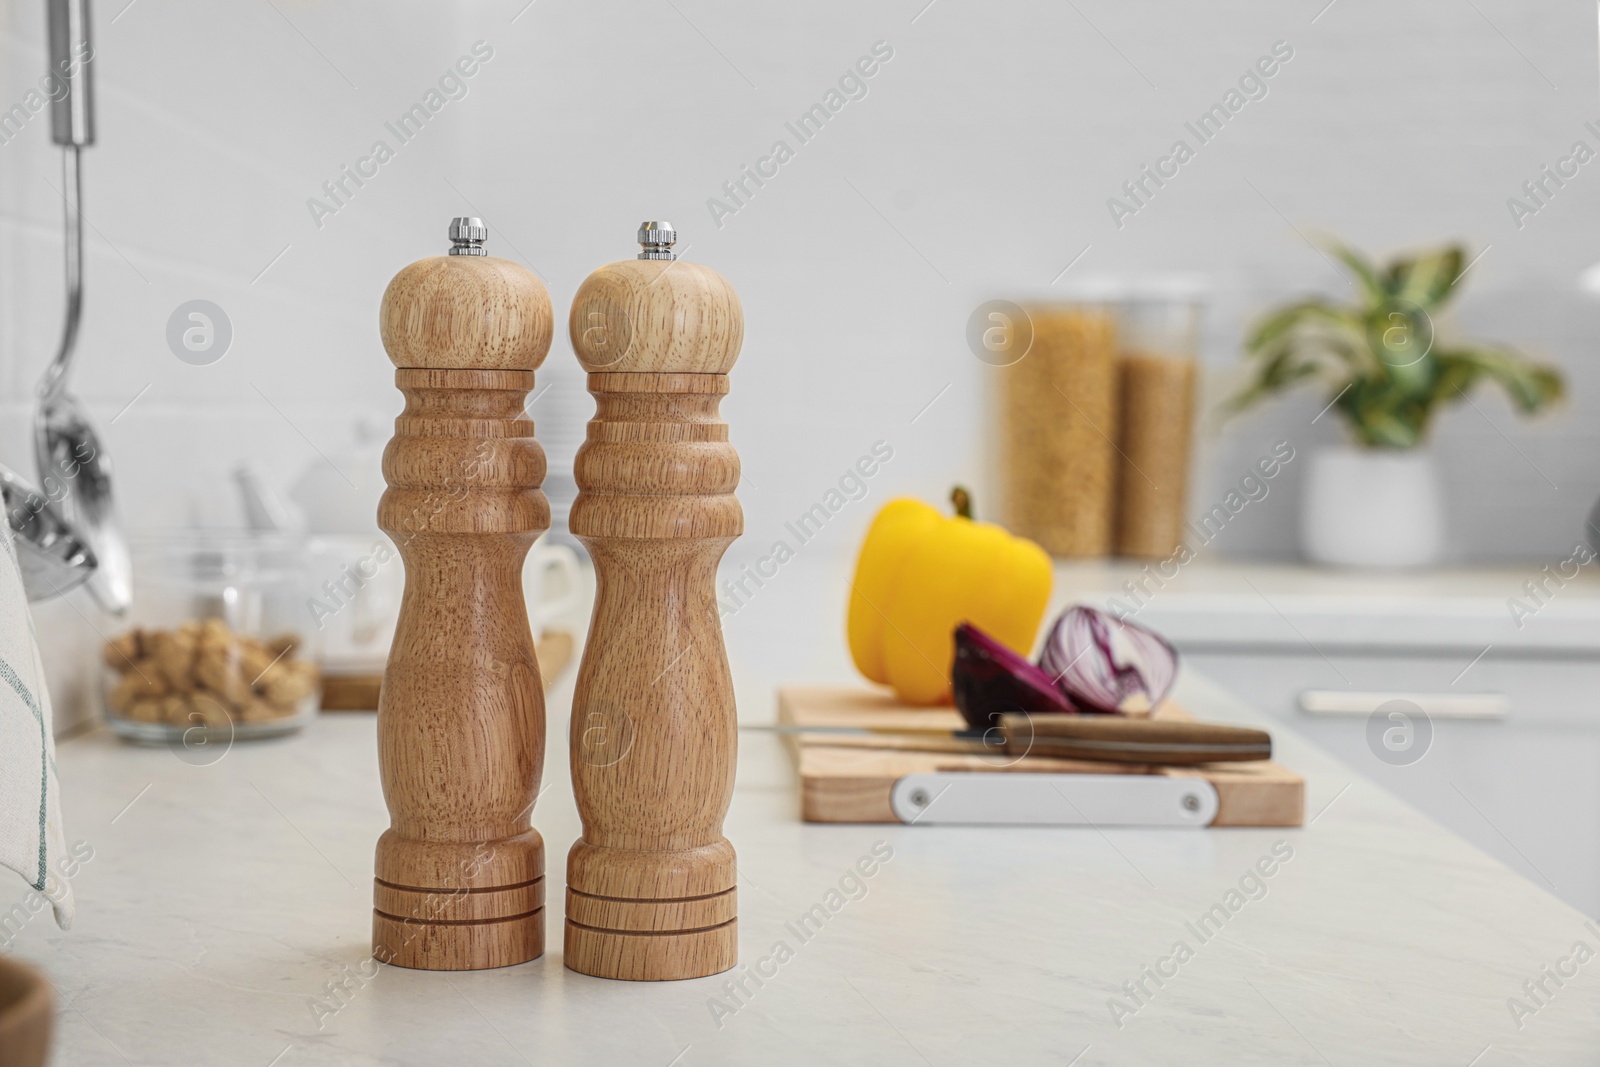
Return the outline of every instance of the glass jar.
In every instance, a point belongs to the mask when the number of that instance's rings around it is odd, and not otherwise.
[[[318,710],[320,686],[311,616],[307,611],[308,577],[300,542],[282,535],[245,532],[184,531],[136,541],[133,546],[135,590],[133,607],[103,649],[105,719],[112,730],[125,738],[150,743],[179,743],[196,750],[239,739],[279,735],[300,729]]]
[[[1146,278],[1133,285],[1118,307],[1119,463],[1116,528],[1116,554],[1130,558],[1163,559],[1175,554],[1184,537],[1198,372],[1198,339],[1203,287],[1197,280]]]
[[[1026,317],[1026,343],[997,369],[1000,401],[998,431],[1007,527],[1014,533],[1035,541],[1055,558],[1098,557],[1109,553],[1113,540],[1116,417],[1117,341],[1114,307],[1099,288],[1075,287],[1066,300],[1029,300],[1019,307]]]

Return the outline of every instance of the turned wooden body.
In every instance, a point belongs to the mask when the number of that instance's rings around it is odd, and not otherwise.
[[[381,691],[378,716],[380,772],[392,823],[377,845],[373,934],[374,956],[385,962],[426,969],[475,969],[520,963],[544,952],[544,843],[529,822],[543,764],[544,697],[520,583],[524,556],[550,517],[540,490],[546,464],[523,405],[550,342],[549,298],[535,276],[514,263],[480,256],[443,256],[413,264],[395,277],[384,297],[380,325],[407,405],[383,457],[387,489],[379,507],[379,525],[397,543],[406,571],[405,593]]]
[[[568,523],[595,560],[598,597],[576,685],[572,718],[571,771],[584,834],[569,853],[564,962],[571,969],[602,977],[639,980],[687,979],[724,971],[737,963],[736,857],[721,828],[733,788],[737,729],[734,702],[715,596],[716,564],[744,525],[737,498],[739,463],[717,409],[743,336],[738,299],[720,274],[686,262],[634,260],[603,267],[583,283],[571,312],[572,339],[598,406],[574,469],[580,490]]]

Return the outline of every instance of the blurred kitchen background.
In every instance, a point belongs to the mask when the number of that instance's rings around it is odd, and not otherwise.
[[[121,517],[132,532],[243,524],[231,471],[247,461],[285,496],[314,468],[358,483],[402,402],[376,332],[378,297],[401,265],[444,251],[451,216],[484,217],[491,251],[537,269],[563,323],[575,287],[596,265],[633,255],[639,219],[673,220],[682,254],[724,272],[744,300],[747,343],[723,409],[744,464],[745,537],[728,552],[723,574],[738,575],[881,440],[894,449],[861,500],[838,511],[775,582],[820,572],[815,618],[777,617],[758,595],[725,623],[734,658],[747,641],[790,641],[796,676],[842,669],[843,580],[872,512],[895,494],[942,501],[954,482],[972,486],[980,517],[1000,517],[991,414],[995,372],[967,346],[968,316],[990,297],[1039,298],[1098,277],[1161,273],[1205,280],[1201,397],[1189,510],[1205,511],[1281,440],[1305,454],[1344,435],[1318,388],[1273,401],[1223,425],[1215,406],[1238,381],[1242,336],[1262,311],[1308,292],[1351,298],[1347,279],[1312,242],[1332,234],[1379,257],[1460,240],[1476,260],[1444,328],[1516,346],[1566,373],[1569,402],[1526,421],[1491,387],[1439,417],[1432,439],[1445,493],[1445,574],[1348,574],[1300,569],[1299,492],[1307,463],[1294,463],[1206,549],[1205,566],[1234,563],[1142,615],[1233,688],[1290,716],[1302,690],[1523,692],[1496,725],[1533,734],[1456,733],[1459,761],[1435,779],[1385,777],[1433,815],[1600,914],[1600,728],[1572,718],[1594,711],[1600,640],[1589,591],[1566,591],[1526,629],[1511,626],[1505,603],[1545,566],[1571,557],[1600,488],[1600,305],[1578,282],[1600,255],[1600,164],[1584,164],[1535,214],[1516,219],[1507,202],[1600,123],[1594,8],[1589,4],[1272,2],[971,5],[949,0],[758,7],[715,0],[387,2],[96,0],[97,144],[85,151],[86,305],[75,381],[113,456]],[[0,184],[0,462],[31,472],[33,390],[58,341],[62,308],[62,169],[45,110],[3,129]],[[61,730],[95,715],[99,645],[116,627],[82,591],[36,607]],[[1115,221],[1107,201],[1158,159],[1275,44],[1292,52],[1251,101],[1135,214]],[[530,407],[552,461],[551,497],[570,497],[570,463],[592,408],[562,326]],[[46,68],[43,2],[0,6],[0,109],[24,101]],[[192,299],[216,303],[232,325],[227,355],[204,367],[178,360],[167,342],[169,316]],[[788,128],[866,55],[881,57],[865,88],[802,145]],[[1560,789],[1592,838],[1575,850],[1537,837],[1547,797],[1526,795],[1529,779]],[[478,60],[404,144],[390,128],[465,58]],[[1379,777],[1357,718],[1310,731]],[[783,139],[795,154],[739,204],[724,190]],[[383,140],[394,155],[335,202],[324,189]],[[1064,568],[1057,587],[1115,591],[1121,571]],[[1450,681],[1483,648],[1478,675]]]

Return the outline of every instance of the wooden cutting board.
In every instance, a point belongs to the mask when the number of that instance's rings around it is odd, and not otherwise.
[[[801,778],[802,818],[808,822],[899,823],[889,803],[893,784],[905,774],[942,772],[1144,774],[1204,778],[1216,788],[1220,804],[1213,826],[1300,826],[1304,817],[1304,778],[1272,761],[1212,764],[1186,768],[1104,763],[1025,756],[1013,762],[984,752],[974,743],[938,736],[848,736],[798,733],[783,735]],[[920,708],[899,704],[889,692],[851,686],[787,686],[778,691],[778,723],[791,727],[861,727],[926,731],[963,729],[966,723],[954,708]],[[1193,717],[1169,700],[1152,711],[1152,718],[1189,720]]]

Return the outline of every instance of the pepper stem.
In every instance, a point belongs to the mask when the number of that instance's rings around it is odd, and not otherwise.
[[[973,519],[971,496],[968,490],[961,486],[956,486],[951,490],[950,499],[957,516],[969,520]]]

